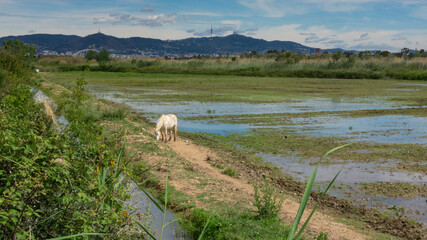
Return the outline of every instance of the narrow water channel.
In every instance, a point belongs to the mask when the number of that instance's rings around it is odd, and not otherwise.
[[[160,236],[162,229],[163,213],[146,195],[143,191],[139,189],[133,181],[129,180],[128,189],[132,197],[125,202],[125,203],[134,219],[138,221],[143,225],[148,227],[156,238],[160,240]],[[162,239],[172,240],[173,239],[189,239],[177,220],[174,214],[167,210],[166,209],[164,223],[168,224],[163,230]],[[34,93],[33,97],[35,101],[40,102],[44,99],[48,100],[53,107],[56,107],[55,103],[41,91],[33,88],[30,90]],[[69,123],[64,116],[58,116],[57,120],[59,124],[58,129],[60,130]],[[174,223],[169,224],[170,222]]]

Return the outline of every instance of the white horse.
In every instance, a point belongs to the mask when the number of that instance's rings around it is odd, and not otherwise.
[[[167,138],[168,130],[169,128],[171,130],[171,134],[169,138],[169,142],[170,141],[172,137],[172,132],[174,135],[174,141],[176,141],[177,127],[177,117],[173,114],[166,114],[168,115],[163,115],[157,120],[156,129],[155,127],[156,135],[156,139],[159,140],[161,134],[162,137],[162,141],[167,142]]]

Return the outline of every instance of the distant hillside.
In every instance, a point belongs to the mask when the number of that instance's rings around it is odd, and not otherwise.
[[[93,47],[98,50],[107,49],[110,53],[123,54],[138,54],[143,53],[150,56],[196,55],[215,54],[230,54],[234,55],[251,51],[264,52],[268,50],[282,50],[305,53],[314,53],[316,49],[290,41],[268,41],[235,34],[223,37],[216,37],[190,38],[179,40],[167,40],[167,41],[156,39],[135,37],[129,38],[119,38],[100,33],[96,33],[85,37],[81,37],[74,35],[42,34],[37,34],[18,36],[10,36],[0,38],[1,42],[7,39],[17,39],[29,44],[35,44],[38,52],[47,51],[55,51],[58,53],[75,53],[81,50]],[[330,52],[339,51],[344,51],[341,49],[324,49]]]

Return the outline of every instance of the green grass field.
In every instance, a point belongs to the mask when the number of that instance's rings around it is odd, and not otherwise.
[[[171,101],[198,100],[220,102],[242,102],[257,103],[286,102],[315,97],[335,99],[340,98],[373,98],[416,106],[423,106],[427,104],[427,87],[422,87],[425,81],[381,80],[357,79],[350,80],[344,79],[324,79],[261,77],[219,76],[183,74],[152,74],[130,73],[100,72],[66,72],[44,73],[46,77],[53,79],[60,83],[67,83],[83,76],[89,84],[112,86],[119,88],[131,88],[122,91],[132,93],[132,88],[151,90],[174,90],[176,94],[160,95],[153,93],[157,99]],[[150,98],[150,95],[144,95],[145,98]]]

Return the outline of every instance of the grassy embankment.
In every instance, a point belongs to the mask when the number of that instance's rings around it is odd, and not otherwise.
[[[76,71],[89,70],[94,71],[117,72],[158,73],[181,74],[223,75],[271,77],[324,78],[359,79],[395,79],[418,80],[427,80],[427,58],[418,58],[408,59],[392,57],[388,58],[381,58],[359,59],[354,58],[335,61],[331,59],[304,59],[297,63],[289,64],[288,62],[276,61],[272,59],[264,58],[238,59],[234,61],[230,58],[211,59],[167,60],[163,59],[127,60],[118,60],[103,64],[89,64],[83,59],[68,57],[46,57],[39,60],[37,67],[44,71]]]
[[[123,203],[128,197],[124,179],[120,177],[123,167],[120,156],[121,136],[114,138],[102,136],[102,129],[93,121],[84,117],[81,106],[84,105],[84,95],[81,90],[81,81],[76,81],[68,94],[64,94],[58,103],[63,114],[68,118],[69,124],[61,129],[57,127],[50,110],[51,105],[36,102],[29,86],[38,86],[38,82],[34,78],[31,69],[35,48],[18,41],[6,41],[0,49],[0,218],[0,239],[46,239],[70,236],[81,238],[102,239],[105,235],[112,239],[133,239],[141,235],[134,226]]]
[[[186,89],[190,94],[178,94],[172,97],[168,96],[164,97],[179,100],[196,98],[192,92],[193,90],[195,94],[202,89],[212,89],[212,86],[202,86],[205,84],[218,86],[217,90],[222,87],[228,86],[241,86],[238,81],[248,81],[252,85],[257,85],[269,93],[274,92],[276,88],[266,89],[264,85],[259,86],[260,82],[250,78],[244,80],[237,78],[231,81],[231,85],[226,84],[228,77],[217,77],[202,79],[198,76],[166,75],[141,75],[130,73],[125,74],[111,73],[90,73],[85,73],[85,78],[91,83],[120,86],[121,84],[135,86],[142,86],[148,89],[159,89],[170,88],[174,90]],[[187,137],[204,145],[217,149],[223,149],[223,155],[222,160],[213,164],[224,168],[228,167],[233,169],[242,174],[254,174],[252,170],[257,169],[264,172],[256,172],[254,177],[257,178],[267,173],[281,187],[291,191],[301,192],[301,186],[289,179],[283,178],[279,170],[266,163],[262,163],[259,158],[253,157],[247,157],[248,153],[237,149],[231,149],[226,142],[213,139],[192,134],[187,134]],[[227,216],[224,221],[237,222],[241,221],[232,218],[239,216],[243,219],[248,218],[247,214],[241,212],[237,214],[234,212],[229,212],[232,208],[225,206],[218,202],[206,202],[214,209],[224,209],[219,211],[222,217]],[[365,210],[355,208],[345,201],[337,201],[335,198],[330,201],[340,202],[345,210],[352,218],[364,221],[374,221],[371,218],[375,219],[374,215],[368,214],[364,218],[357,214],[363,213],[366,214]],[[162,152],[158,145],[152,142],[148,142],[144,147],[142,151],[153,152],[160,156],[167,157],[175,160],[173,152]],[[76,76],[76,73],[57,73],[53,75],[47,74],[46,76],[60,83],[65,84],[71,79]],[[291,94],[284,96],[278,92],[275,94],[266,94],[270,96],[261,95],[255,96],[255,100],[264,101],[268,101],[272,99],[291,99]],[[224,99],[230,100],[234,98],[230,94],[219,97],[214,94],[207,94],[213,99],[220,101]],[[244,89],[235,95],[234,101],[246,101],[238,98],[246,96],[244,93],[248,89]],[[194,174],[190,167],[182,166],[184,175],[192,176]],[[150,125],[133,116],[131,121],[137,121],[146,129],[150,128]],[[409,101],[416,103],[419,96],[412,98],[406,99],[405,96],[400,96],[402,100]],[[153,185],[157,189],[162,189],[157,182],[160,180],[154,180]],[[176,167],[171,160],[167,161],[163,160],[170,167]],[[142,163],[137,167],[154,168],[151,166],[147,166]],[[186,208],[179,204],[175,204],[177,209]],[[377,227],[387,232],[387,227]],[[234,230],[229,229],[225,232],[234,232]],[[275,82],[272,80],[266,79],[267,82]],[[134,131],[142,131],[133,127]],[[248,227],[253,229],[253,225],[247,225]],[[236,224],[232,227],[240,228]],[[316,151],[317,156],[322,154]],[[357,91],[363,92],[360,90],[355,90],[355,96]],[[339,80],[333,80],[337,82],[342,82]],[[137,153],[137,149],[132,150]],[[202,194],[200,197],[207,196]],[[324,147],[328,149],[329,145]],[[220,225],[225,224],[222,221]],[[179,196],[182,194],[175,193]],[[278,177],[274,177],[276,173]],[[204,184],[200,184],[202,188]],[[392,218],[388,218],[393,222]],[[368,87],[371,82],[365,87]],[[247,87],[247,84],[242,85]],[[120,126],[119,129],[124,129]],[[319,151],[324,152],[324,149]],[[178,82],[180,84],[173,84]],[[142,132],[143,135],[147,134]]]

